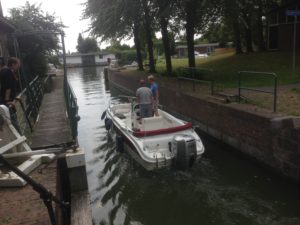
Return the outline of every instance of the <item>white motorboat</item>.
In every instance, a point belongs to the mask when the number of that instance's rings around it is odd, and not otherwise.
[[[152,170],[158,168],[174,166],[180,169],[186,169],[190,167],[201,158],[201,156],[204,152],[204,147],[200,138],[194,130],[191,123],[179,119],[162,110],[158,110],[159,116],[150,117],[141,119],[139,116],[139,106],[134,102],[135,97],[124,96],[131,100],[129,103],[110,104],[106,112],[102,115],[102,119],[106,116],[105,123],[106,129],[115,134],[117,149],[121,150],[125,150],[144,167],[149,170]]]

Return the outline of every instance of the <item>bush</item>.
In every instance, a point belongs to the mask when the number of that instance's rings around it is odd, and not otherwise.
[[[116,53],[116,57],[117,57],[119,61],[118,61],[121,65],[130,64],[134,61],[137,61],[136,56],[136,51],[134,50],[124,50],[126,51],[118,52]]]
[[[133,50],[128,50],[120,51],[115,53],[119,63],[121,65],[131,64],[134,61],[136,61],[137,63],[136,50],[131,49]],[[147,58],[146,57],[146,55],[143,51],[142,54],[143,59]]]

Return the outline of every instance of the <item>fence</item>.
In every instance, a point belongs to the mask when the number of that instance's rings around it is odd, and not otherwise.
[[[253,91],[255,92],[268,93],[273,95],[273,112],[276,112],[277,106],[277,75],[274,73],[264,72],[246,71],[239,71],[238,74],[238,98],[240,102],[241,96],[241,90]],[[258,76],[271,77],[273,80],[274,84],[273,91],[264,90],[260,89],[246,87],[242,87],[241,84],[241,80],[243,75],[247,75],[245,74],[252,76]]]

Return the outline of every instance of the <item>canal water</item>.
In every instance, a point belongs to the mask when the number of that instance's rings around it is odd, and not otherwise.
[[[297,187],[282,180],[244,158],[239,156],[212,139],[203,136],[206,152],[200,163],[190,170],[185,172],[173,170],[165,170],[150,172],[145,170],[131,159],[127,154],[117,153],[115,144],[109,137],[100,118],[102,113],[108,105],[111,98],[117,101],[116,95],[110,89],[104,80],[102,67],[91,67],[87,68],[75,68],[68,71],[69,79],[77,97],[81,119],[79,123],[79,143],[86,153],[87,171],[93,218],[93,224],[136,225],[300,225],[300,191]]]

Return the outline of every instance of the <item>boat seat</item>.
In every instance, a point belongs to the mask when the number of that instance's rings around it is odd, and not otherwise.
[[[114,110],[114,114],[125,114],[130,113],[131,109],[129,108],[118,108]]]
[[[142,123],[141,130],[147,131],[152,130],[163,129],[164,127],[164,121],[162,116],[157,116],[159,117],[152,117],[144,118],[142,119]]]
[[[115,116],[119,118],[120,119],[125,119],[127,117],[123,114],[119,113],[115,113]]]

